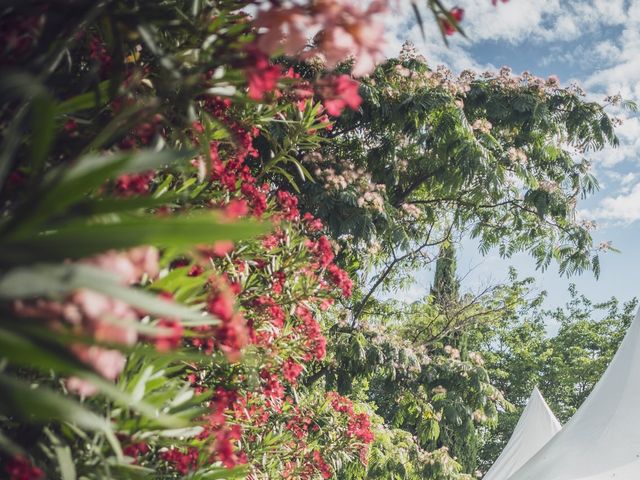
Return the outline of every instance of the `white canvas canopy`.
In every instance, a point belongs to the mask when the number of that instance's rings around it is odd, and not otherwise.
[[[588,398],[565,427],[508,480],[640,480],[640,310],[628,331],[619,349],[608,368]]]
[[[535,387],[509,441],[498,458],[483,478],[483,480],[507,480],[511,474],[523,465],[545,445],[562,427],[548,406],[537,387]]]

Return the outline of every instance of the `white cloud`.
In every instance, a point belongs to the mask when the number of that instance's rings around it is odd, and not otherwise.
[[[469,53],[470,46],[484,42],[502,42],[512,45],[544,44],[561,55],[565,63],[590,62],[603,66],[622,53],[618,45],[610,40],[605,40],[596,45],[580,45],[569,51],[563,50],[562,43],[576,40],[590,33],[599,31],[606,27],[624,25],[628,20],[628,13],[625,9],[625,0],[511,0],[507,3],[500,2],[494,7],[489,0],[459,0],[454,3],[465,10],[465,17],[461,24],[469,39],[456,34],[449,38],[450,46],[445,46],[429,11],[423,12],[426,39],[422,38],[409,2],[398,2],[398,7],[386,18],[387,28],[393,34],[386,53],[395,56],[404,40],[411,40],[430,61],[445,63],[455,70],[467,68],[481,69],[487,65],[479,64]]]
[[[614,64],[596,71],[586,80],[585,85],[590,88],[597,89],[610,93],[620,93],[623,97],[636,100],[640,99],[640,55],[637,54],[640,50],[640,1],[634,0],[630,3],[623,26],[622,33],[616,38],[612,38],[602,43],[599,47],[604,53],[608,51]]]
[[[621,179],[620,180],[620,184],[625,190],[629,190],[631,187],[632,182],[637,178],[637,174],[632,172],[628,172],[627,174],[623,175]]]
[[[620,194],[616,196],[609,196],[604,198],[596,209],[588,211],[581,212],[582,218],[590,218],[598,220],[604,220],[615,221],[623,223],[632,223],[640,220],[640,183],[636,183],[633,187],[626,189],[626,193]]]
[[[612,147],[607,147],[601,151],[590,154],[589,158],[593,162],[595,166],[601,166],[605,168],[610,168],[619,166],[625,162],[632,164],[640,163],[640,118],[636,113],[620,115],[623,122],[620,126],[616,128],[616,133],[620,141],[620,145],[616,148]]]

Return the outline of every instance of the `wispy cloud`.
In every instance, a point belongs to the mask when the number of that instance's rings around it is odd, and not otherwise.
[[[581,217],[629,224],[640,220],[640,183],[638,183],[627,189],[627,193],[614,196],[608,196],[603,199],[598,207],[592,210],[588,210],[581,213]]]

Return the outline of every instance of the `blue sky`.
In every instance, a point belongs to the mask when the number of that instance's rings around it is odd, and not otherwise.
[[[452,37],[449,48],[443,44],[435,25],[427,25],[427,40],[423,40],[409,10],[388,18],[388,29],[393,40],[388,48],[387,55],[396,55],[405,40],[411,40],[432,64],[445,64],[455,71],[469,68],[480,71],[497,69],[504,65],[510,66],[517,75],[526,70],[538,76],[557,75],[564,86],[576,81],[587,93],[588,98],[602,100],[605,96],[619,93],[626,99],[640,103],[640,0],[511,0],[493,7],[490,0],[458,0],[457,5],[466,10],[462,25],[469,38]],[[576,283],[580,292],[597,302],[615,296],[624,301],[640,294],[640,147],[640,117],[634,112],[610,111],[625,122],[618,130],[621,146],[591,156],[594,172],[600,181],[601,189],[596,195],[579,205],[580,217],[597,221],[598,228],[594,233],[595,242],[610,241],[622,253],[605,253],[602,259],[602,273],[599,281],[591,274],[568,278],[559,275],[555,266],[543,273],[535,271],[533,260],[524,254],[508,260],[500,259],[495,252],[483,257],[472,241],[465,241],[459,255],[460,274],[470,271],[463,282],[468,289],[476,290],[487,284],[506,280],[509,265],[515,266],[522,276],[536,276],[538,289],[548,290],[547,306],[551,307],[563,304],[568,298],[567,289],[570,283]],[[417,285],[407,293],[413,299],[423,296],[433,273],[426,270],[417,272]]]

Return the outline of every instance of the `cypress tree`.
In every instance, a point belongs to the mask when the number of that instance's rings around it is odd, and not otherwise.
[[[440,249],[437,261],[434,279],[430,293],[434,298],[435,302],[443,306],[449,305],[459,300],[459,280],[457,276],[457,268],[455,248],[452,243],[444,243]]]

